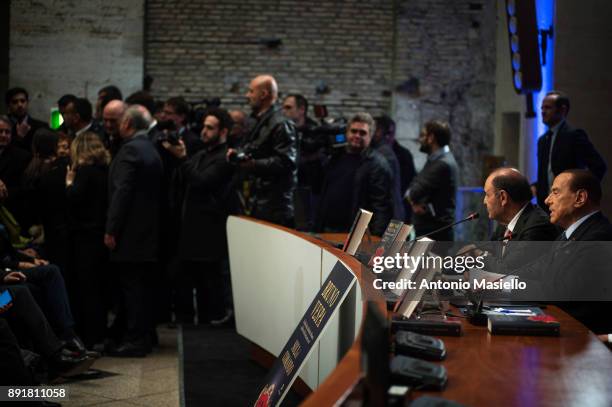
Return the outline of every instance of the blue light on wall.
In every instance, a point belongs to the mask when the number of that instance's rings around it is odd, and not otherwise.
[[[535,142],[534,145],[537,146],[537,138],[546,132],[546,128],[542,121],[540,108],[542,100],[548,91],[553,90],[554,60],[554,33],[555,0],[536,0],[536,10],[538,29],[541,34],[539,40],[541,53],[542,75],[542,87],[540,91],[533,94],[534,106],[536,113],[535,122],[532,127],[532,136]],[[529,171],[532,175],[537,173],[537,152],[535,148],[529,152],[531,156],[530,162],[532,166]],[[545,46],[542,42],[546,42]]]

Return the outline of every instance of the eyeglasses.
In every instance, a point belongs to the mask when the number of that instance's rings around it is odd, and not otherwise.
[[[0,129],[0,134],[4,133],[9,134],[11,133],[11,130],[9,129]]]

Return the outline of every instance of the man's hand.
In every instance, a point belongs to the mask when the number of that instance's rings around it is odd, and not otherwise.
[[[422,215],[426,213],[427,211],[427,207],[425,204],[411,203],[411,205],[413,212],[414,213],[418,215]]]
[[[17,283],[22,282],[26,280],[26,277],[23,273],[19,272],[13,271],[4,276],[3,281],[4,283],[9,284]]]
[[[29,262],[19,262],[18,264],[18,268],[21,270],[25,270],[36,267],[37,266],[33,263]]]
[[[38,258],[39,254],[38,253],[35,249],[31,248],[29,248],[25,249],[19,250],[19,252],[34,258]]]
[[[187,155],[186,148],[184,143],[183,140],[179,139],[179,144],[177,145],[172,144],[167,141],[164,141],[161,143],[164,148],[168,151],[175,157],[179,159],[184,159]]]
[[[242,169],[251,169],[255,167],[255,160],[251,158],[248,159],[243,161],[242,160],[239,164],[239,167]]]
[[[34,259],[34,264],[37,266],[45,266],[49,264],[49,261],[43,259],[37,258]]]
[[[66,187],[70,187],[73,184],[76,172],[74,170],[69,164],[67,167],[65,182]]]
[[[236,150],[232,148],[228,148],[227,152],[226,153],[226,161],[230,162],[230,156],[237,154],[237,150]]]
[[[116,246],[116,241],[114,236],[109,234],[105,234],[104,237],[104,243],[106,247],[110,250],[114,250]]]
[[[27,122],[28,121],[24,120],[22,122],[16,125],[16,129],[17,135],[20,138],[24,138],[27,134],[30,131],[31,127]]]
[[[6,186],[2,180],[0,180],[0,200],[3,200],[7,198],[8,196],[8,190]]]

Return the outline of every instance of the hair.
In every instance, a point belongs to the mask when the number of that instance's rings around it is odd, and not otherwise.
[[[424,126],[425,132],[433,135],[437,143],[440,147],[444,147],[450,143],[451,136],[451,132],[448,123],[442,121],[436,120],[431,120],[426,122]]]
[[[171,97],[164,103],[172,107],[177,114],[185,116],[186,120],[189,113],[190,111],[190,107],[183,97]]]
[[[73,103],[75,112],[79,115],[80,119],[85,122],[90,122],[92,119],[92,106],[88,99],[84,98],[77,98]]]
[[[204,115],[204,120],[207,116],[211,116],[216,117],[219,122],[219,130],[227,129],[229,135],[234,124],[234,122],[226,109],[224,109],[217,107],[212,107],[207,109]]]
[[[128,119],[130,122],[130,128],[137,130],[148,130],[152,122],[152,118],[144,106],[140,105],[133,105],[128,107],[123,115],[122,120]]]
[[[369,128],[369,133],[372,137],[375,133],[376,127],[375,121],[369,113],[364,112],[360,112],[353,115],[347,124],[347,131],[353,123],[358,122],[368,124]]]
[[[108,165],[110,161],[110,154],[103,144],[101,139],[95,132],[87,131],[76,137],[73,141],[70,148],[70,153],[73,169],[83,165]]]
[[[387,115],[382,115],[375,118],[376,127],[382,131],[383,138],[395,133],[395,124],[394,120]]]
[[[552,90],[545,95],[548,96],[556,96],[555,101],[555,105],[557,109],[559,109],[563,107],[566,107],[566,114],[569,113],[570,107],[570,100],[568,96],[564,93],[560,91],[554,90]]]
[[[110,85],[103,88],[98,91],[98,95],[101,93],[105,93],[102,99],[100,107],[102,111],[108,103],[113,100],[122,100],[123,98],[122,94],[118,87]]]
[[[57,146],[59,138],[58,134],[54,131],[46,128],[40,128],[34,132],[32,143],[32,158],[24,173],[27,184],[35,183],[41,176],[48,172],[52,164],[52,160],[48,160],[56,156]]]
[[[73,103],[78,99],[75,95],[71,94],[65,94],[58,99],[57,103],[58,107],[63,108],[67,106],[68,104]]]
[[[295,99],[296,106],[299,108],[304,108],[304,113],[306,117],[308,114],[308,110],[309,104],[308,106],[308,101],[303,95],[299,94],[290,94],[285,97],[285,99],[292,97]]]
[[[71,140],[70,136],[69,136],[65,133],[60,131],[59,133],[58,131],[58,143],[64,141],[68,141],[69,146],[71,144]]]
[[[592,202],[598,205],[601,201],[602,195],[602,190],[600,181],[591,171],[582,169],[571,169],[563,172],[571,175],[568,185],[571,191],[576,192],[581,189],[586,191],[588,195],[588,199]]]
[[[513,202],[523,204],[530,201],[533,196],[529,183],[526,177],[516,170],[511,168],[503,168],[505,169],[495,170],[500,174],[495,174],[492,180],[492,184],[495,189],[505,191]]]
[[[155,101],[153,97],[147,92],[143,90],[130,94],[125,100],[126,104],[131,105],[140,105],[144,107],[152,114],[155,110]]]
[[[5,104],[8,106],[13,98],[17,95],[20,94],[25,94],[26,100],[29,100],[29,95],[26,89],[25,89],[21,87],[14,87],[9,89],[8,89],[5,94]]]
[[[8,116],[4,115],[0,115],[0,122],[5,122],[11,129],[12,127],[12,123]]]

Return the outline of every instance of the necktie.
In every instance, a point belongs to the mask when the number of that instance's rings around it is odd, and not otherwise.
[[[505,254],[506,248],[508,243],[512,238],[512,231],[511,231],[508,229],[506,229],[506,230],[503,237],[502,246],[502,258]]]
[[[551,186],[554,179],[554,175],[552,169],[552,140],[553,132],[549,129],[545,134],[545,146],[546,168],[548,187]]]

